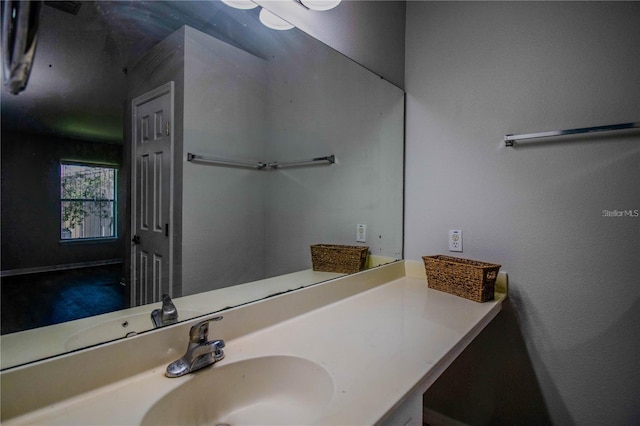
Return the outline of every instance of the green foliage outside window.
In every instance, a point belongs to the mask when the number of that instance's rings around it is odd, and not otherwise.
[[[61,239],[94,238],[115,237],[115,213],[116,169],[111,167],[71,164],[61,163],[61,218],[62,226]]]

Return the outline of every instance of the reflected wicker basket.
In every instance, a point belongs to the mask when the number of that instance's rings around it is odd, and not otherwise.
[[[478,302],[484,302],[494,299],[494,290],[496,278],[501,265],[473,260],[441,255],[423,257],[427,279],[428,287]]]
[[[365,268],[369,247],[365,246],[331,245],[327,244],[315,244],[311,246],[311,254],[313,269],[315,271],[332,272],[349,274],[361,271]]]

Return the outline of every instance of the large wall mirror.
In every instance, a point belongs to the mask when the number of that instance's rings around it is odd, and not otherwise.
[[[344,275],[340,273],[312,271],[310,245],[335,244],[369,247],[369,267],[402,258],[404,122],[404,91],[296,28],[275,31],[259,22],[260,7],[241,11],[218,1],[84,1],[80,2],[45,2],[40,12],[37,46],[27,89],[16,95],[2,92],[2,260],[2,369],[152,330],[151,311],[161,308],[161,295],[169,293],[182,321]],[[160,251],[148,248],[155,238],[166,247]],[[359,224],[366,226],[366,235],[357,234]]]

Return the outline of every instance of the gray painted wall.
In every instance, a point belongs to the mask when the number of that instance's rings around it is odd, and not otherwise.
[[[184,135],[183,160],[184,175],[182,204],[183,214],[183,296],[264,278],[265,267],[265,225],[266,173],[255,170],[199,164],[186,162],[187,153],[253,163],[265,160],[267,148],[265,133],[266,123],[266,62],[261,59],[187,26],[184,40],[185,54]]]
[[[499,262],[510,275],[510,304],[471,349],[473,357],[463,358],[425,400],[428,406],[470,424],[539,424],[549,419],[555,424],[638,424],[640,418],[640,217],[603,217],[602,210],[640,209],[640,137],[639,132],[572,137],[514,148],[503,147],[502,135],[637,121],[640,107],[640,2],[583,2],[407,2],[406,52],[407,128],[405,253],[407,258],[447,252],[447,230],[464,230],[464,257]]]
[[[404,95],[403,91],[320,43],[288,43],[285,55],[274,54],[269,62],[269,159],[286,162],[335,154],[336,164],[280,169],[269,173],[266,235],[267,277],[312,267],[309,245],[318,243],[331,244],[368,245],[372,254],[400,258],[402,242],[403,127]],[[356,226],[360,223],[367,225],[367,240],[364,244],[356,242]]]

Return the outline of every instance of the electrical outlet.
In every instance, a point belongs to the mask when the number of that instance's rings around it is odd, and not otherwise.
[[[454,252],[463,252],[463,247],[462,230],[449,230],[449,251]]]
[[[362,243],[366,242],[366,225],[364,224],[358,224],[357,226],[356,239],[357,242],[362,242]]]

